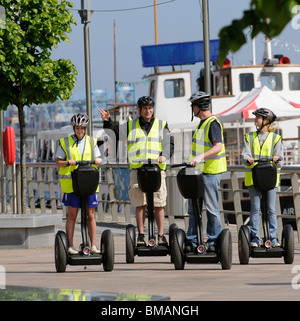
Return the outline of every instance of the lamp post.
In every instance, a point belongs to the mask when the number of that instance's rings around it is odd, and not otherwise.
[[[204,71],[205,91],[210,94],[211,94],[211,86],[210,65],[210,45],[209,24],[209,17],[208,0],[202,0],[203,21],[203,34],[204,54]],[[210,108],[211,110],[211,105]]]
[[[84,6],[85,0],[81,0],[81,10],[78,11],[81,18],[81,23],[84,24],[83,30],[84,32],[84,50],[85,68],[85,72],[86,94],[86,112],[90,119],[90,121],[88,129],[88,134],[92,136],[92,108],[91,103],[92,105],[91,92],[91,83],[90,60],[90,55],[89,32],[89,27],[88,25],[91,21],[91,16],[92,12],[90,9],[90,0],[87,0],[87,9],[83,8],[86,6]]]

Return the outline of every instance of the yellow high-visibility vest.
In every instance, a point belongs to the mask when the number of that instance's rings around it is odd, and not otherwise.
[[[162,151],[163,130],[166,124],[166,121],[155,119],[148,135],[141,129],[138,118],[137,119],[129,121],[128,126],[128,133],[127,142],[128,156],[130,164],[130,169],[136,169],[140,167],[149,159],[153,160],[157,160],[160,155]],[[157,165],[161,168],[159,169],[166,170],[166,161]]]
[[[212,174],[216,174],[228,171],[227,170],[227,167],[224,142],[223,131],[222,125],[216,117],[212,115],[206,119],[203,123],[198,125],[194,133],[192,141],[192,149],[189,157],[189,161],[196,157],[200,154],[204,153],[210,149],[215,145],[210,141],[209,136],[209,130],[212,122],[217,121],[220,126],[221,130],[222,142],[222,150],[216,155],[214,157],[205,159],[206,162],[203,164],[199,164],[196,168],[200,169],[203,173]]]
[[[86,136],[84,151],[82,157],[78,149],[77,144],[75,144],[72,136],[68,136],[70,137],[61,138],[60,143],[62,148],[66,154],[66,159],[67,161],[71,159],[74,160],[85,160],[90,161],[94,160],[94,148],[97,143],[97,139],[89,136]],[[79,166],[68,166],[64,167],[59,167],[59,177],[61,188],[64,193],[70,193],[74,192],[72,182],[71,172],[75,170]],[[100,190],[98,185],[97,192]],[[91,166],[97,167],[97,165],[93,165]],[[93,141],[93,146],[92,144]]]
[[[252,155],[252,158],[257,159],[264,157],[271,157],[275,156],[274,153],[274,148],[278,141],[282,139],[280,135],[277,134],[270,131],[262,146],[260,144],[257,132],[245,133],[245,137]],[[256,161],[253,165],[245,166],[245,186],[249,186],[253,185],[252,169],[257,163]],[[279,182],[280,176],[280,170],[281,169],[277,168],[277,177],[276,188]]]

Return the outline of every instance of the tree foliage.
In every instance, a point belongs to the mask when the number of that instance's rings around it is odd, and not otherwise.
[[[26,137],[24,111],[24,106],[43,103],[54,102],[59,98],[64,99],[70,98],[71,92],[75,85],[77,70],[70,60],[61,59],[51,60],[51,52],[61,41],[70,42],[66,34],[72,32],[71,25],[77,23],[68,7],[73,7],[73,3],[65,0],[0,0],[0,4],[5,10],[5,26],[0,31],[0,109],[5,109],[10,105],[17,105],[19,116],[21,144],[20,143],[21,157],[22,195],[22,210],[24,214],[26,199],[25,141]]]
[[[250,27],[252,28],[251,37],[253,38],[261,32],[264,34],[270,39],[280,34],[285,27],[291,20],[295,12],[294,7],[300,5],[300,0],[251,0],[250,9],[245,11],[243,16],[241,19],[232,21],[231,25],[222,28],[219,33],[220,42],[219,65],[222,65],[229,51],[236,52],[247,42],[244,32],[245,29]]]

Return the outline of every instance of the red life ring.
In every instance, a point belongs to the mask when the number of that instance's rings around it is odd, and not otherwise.
[[[7,127],[5,131],[3,133],[3,151],[5,164],[8,166],[9,165],[13,165],[15,161],[16,157],[15,137],[15,132],[13,127]]]

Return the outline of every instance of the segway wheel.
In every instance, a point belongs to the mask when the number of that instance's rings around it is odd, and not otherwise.
[[[284,226],[282,233],[282,244],[284,251],[284,260],[285,264],[292,264],[294,260],[294,234],[293,229],[291,225],[288,224]]]
[[[172,253],[172,243],[174,242],[175,232],[177,229],[178,228],[176,224],[174,223],[169,226],[169,243],[170,253],[171,263],[174,263],[174,259]]]
[[[249,228],[245,225],[244,225],[240,227],[240,228],[238,236],[238,251],[240,264],[245,264],[245,265],[249,263],[250,251],[250,233]]]
[[[227,229],[223,229],[219,237],[219,252],[221,265],[223,270],[226,270],[231,269],[232,263],[232,241],[231,232]]]
[[[56,271],[59,272],[65,272],[68,259],[67,254],[67,250],[68,246],[67,241],[67,237],[66,233],[62,231],[58,231],[58,232],[55,237],[55,263]]]
[[[178,270],[183,270],[185,265],[185,257],[184,253],[185,247],[185,232],[181,229],[177,229],[174,233],[174,238],[172,243],[171,244],[172,248],[171,249],[174,262],[175,269]]]
[[[135,228],[132,224],[128,224],[126,228],[126,263],[134,263],[135,241],[136,239]]]
[[[109,272],[113,270],[114,264],[114,242],[113,235],[111,231],[112,230],[104,230],[101,237],[101,250],[103,261],[103,267],[104,271],[108,271]]]

